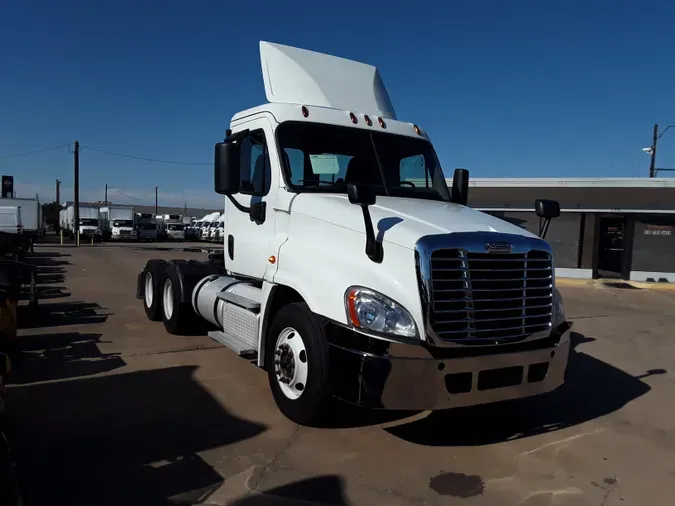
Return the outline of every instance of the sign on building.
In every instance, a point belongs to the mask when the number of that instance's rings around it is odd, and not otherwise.
[[[2,175],[1,186],[2,184],[2,198],[12,198],[14,194],[13,180],[13,176]]]

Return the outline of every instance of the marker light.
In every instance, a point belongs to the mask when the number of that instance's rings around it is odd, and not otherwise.
[[[372,121],[369,117],[368,115],[364,115],[364,117],[365,121],[368,126],[372,126]]]
[[[307,118],[309,115],[309,111],[307,107],[303,105],[301,109],[303,117]]]
[[[384,121],[381,117],[378,117],[378,122],[379,124],[383,129],[386,128],[386,125]]]
[[[357,124],[358,122],[358,120],[355,114],[351,112],[350,113],[350,118],[353,124]]]
[[[276,257],[272,255],[268,257],[268,262],[271,264],[275,264],[276,262]]]
[[[422,134],[420,129],[417,125],[413,125],[413,126],[415,133],[421,136]]]

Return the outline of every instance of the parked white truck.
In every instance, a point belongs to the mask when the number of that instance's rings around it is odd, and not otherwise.
[[[137,238],[140,242],[141,240],[148,241],[155,241],[157,238],[157,224],[155,215],[151,213],[135,213],[134,218],[134,226],[136,230]]]
[[[159,226],[158,233],[158,238],[162,240],[166,239],[174,241],[181,241],[185,240],[185,227],[182,215],[172,214],[165,214],[157,217],[157,222]]]
[[[75,227],[75,210],[73,205],[69,204],[66,208],[60,211],[60,217],[61,227],[68,237],[74,237],[76,230],[79,230],[81,241],[90,241],[93,239],[96,243],[102,241],[102,231],[100,227],[100,207],[79,205],[79,227]]]
[[[563,383],[570,349],[570,326],[564,315],[562,299],[554,286],[553,252],[546,241],[517,226],[467,207],[468,172],[457,169],[450,192],[430,139],[418,125],[398,120],[376,67],[287,46],[262,42],[260,48],[267,103],[234,115],[225,141],[215,145],[215,191],[225,196],[224,255],[211,255],[208,262],[150,260],[138,277],[137,293],[150,320],[162,321],[168,333],[194,332],[201,321],[211,324],[210,337],[265,367],[276,404],[288,418],[304,424],[313,424],[330,395],[364,406],[389,409],[431,410],[495,402],[549,392]],[[560,208],[555,201],[538,200],[534,207],[543,220],[542,237]]]
[[[43,235],[44,229],[41,204],[38,199],[18,198],[0,198],[0,207],[15,207],[20,208],[22,229],[24,234],[34,237]]]
[[[221,214],[217,211],[206,216],[203,221],[200,230],[198,238],[203,241],[208,241],[210,237],[212,227],[217,226],[217,221]]]
[[[134,212],[132,208],[119,208],[108,206],[100,208],[101,222],[101,226],[103,233],[105,239],[117,241],[126,240],[136,240],[137,236],[134,229]]]

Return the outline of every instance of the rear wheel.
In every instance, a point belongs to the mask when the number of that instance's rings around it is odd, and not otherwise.
[[[197,316],[190,303],[181,303],[180,280],[179,275],[174,265],[169,265],[166,271],[166,275],[163,283],[161,295],[162,299],[162,321],[168,333],[175,335],[185,335],[190,329],[195,322]]]
[[[154,260],[147,263],[144,273],[143,280],[143,295],[144,307],[146,315],[151,321],[161,321],[162,317],[162,304],[161,289],[165,275],[166,263],[164,260]]]
[[[329,385],[329,345],[323,328],[305,302],[289,304],[280,309],[273,321],[267,338],[266,365],[270,386],[276,403],[282,413],[294,422],[305,425],[312,425],[318,421],[322,410],[330,396]]]

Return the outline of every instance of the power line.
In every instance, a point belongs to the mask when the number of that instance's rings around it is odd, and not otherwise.
[[[143,200],[137,197],[132,196],[114,188],[108,188],[109,191],[112,191],[127,197],[131,199],[137,200],[137,201],[145,203]]]
[[[54,146],[50,147],[22,153],[9,155],[0,156],[0,159],[5,159],[21,157],[45,152],[54,150],[65,147],[69,147],[71,144],[60,144],[62,145]]]
[[[187,165],[191,166],[198,165],[211,165],[211,163],[205,162],[185,162],[169,160],[149,158],[128,154],[118,153],[100,149],[84,145],[82,145],[79,147],[110,155],[134,159],[144,161],[159,163],[173,164],[178,165]]]

